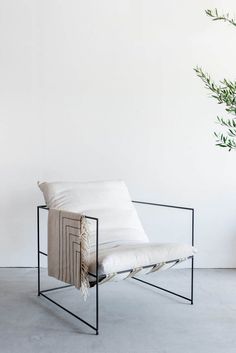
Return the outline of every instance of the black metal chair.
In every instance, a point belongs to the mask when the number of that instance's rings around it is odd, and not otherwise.
[[[40,224],[39,220],[40,216],[40,210],[48,210],[48,207],[45,205],[37,206],[37,247],[38,269],[38,296],[42,296],[62,309],[91,328],[96,332],[97,336],[99,332],[99,282],[104,281],[104,276],[99,274],[98,270],[99,248],[99,219],[94,217],[84,216],[87,218],[95,222],[96,224],[96,269],[95,273],[89,273],[90,276],[94,278],[94,281],[91,281],[91,287],[95,285],[96,301],[96,321],[94,326],[82,318],[78,316],[57,302],[46,295],[45,293],[73,286],[68,284],[59,287],[42,290],[41,291],[40,269],[40,255],[47,256],[47,254],[40,250]],[[186,297],[177,293],[150,283],[134,276],[130,278],[132,278],[135,280],[151,286],[163,291],[181,298],[189,302],[193,305],[193,291],[194,259],[194,255],[188,257],[191,262],[190,297]],[[132,201],[133,203],[138,204],[163,207],[172,208],[189,211],[191,212],[191,243],[194,248],[194,209],[192,208],[177,206],[161,204],[139,201]],[[175,260],[168,261],[165,263],[176,264],[181,260],[179,259],[173,259]],[[126,269],[128,270],[117,272],[118,274],[131,272],[133,269]],[[151,264],[148,266],[143,266],[143,268],[151,268],[157,264]]]

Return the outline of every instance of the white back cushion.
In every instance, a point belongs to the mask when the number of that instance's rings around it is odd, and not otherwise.
[[[123,181],[101,181],[97,182],[42,182],[38,184],[43,193],[45,201],[48,207],[74,212],[98,218],[99,220],[99,244],[110,246],[111,245],[136,242],[148,242],[148,238],[144,231],[130,197],[127,187]],[[91,236],[90,242],[92,247],[95,242],[95,222],[90,222]]]

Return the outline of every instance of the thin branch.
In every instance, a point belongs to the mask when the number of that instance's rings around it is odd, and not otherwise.
[[[236,23],[235,18],[230,18],[230,14],[228,13],[219,15],[218,12],[218,10],[216,9],[212,10],[208,9],[204,11],[207,15],[207,16],[211,17],[213,21],[217,21],[219,20],[230,23],[231,24],[234,26],[236,26]]]

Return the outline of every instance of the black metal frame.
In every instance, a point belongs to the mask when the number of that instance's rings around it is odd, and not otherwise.
[[[96,269],[95,274],[89,272],[89,275],[95,278],[95,280],[92,284],[95,288],[96,313],[95,320],[96,321],[95,326],[86,321],[58,303],[43,293],[52,291],[69,287],[72,287],[72,285],[65,285],[58,287],[42,290],[41,291],[40,272],[40,255],[48,256],[47,254],[40,250],[40,224],[39,220],[40,214],[40,209],[49,210],[49,208],[45,205],[37,206],[37,240],[38,278],[38,296],[42,296],[62,309],[91,328],[95,331],[97,336],[99,333],[99,289],[98,291],[99,282],[104,279],[104,275],[99,276],[98,272],[99,240],[99,219],[94,217],[84,216],[88,219],[92,220],[96,222],[96,245],[95,249],[96,255]],[[190,298],[183,296],[179,294],[145,281],[133,276],[133,279],[161,290],[191,302],[191,306],[193,303],[193,295],[194,261],[194,257],[193,255],[187,258],[191,260],[191,294]],[[194,246],[194,209],[186,207],[169,205],[146,202],[133,200],[132,203],[154,206],[158,206],[179,209],[191,211],[192,220],[191,224],[191,228],[192,246]],[[128,270],[116,272],[119,274],[129,272],[134,269],[128,269]],[[175,259],[177,260],[168,261],[165,263],[177,263],[179,259]],[[144,266],[143,268],[151,268],[157,264],[153,264],[148,266]]]

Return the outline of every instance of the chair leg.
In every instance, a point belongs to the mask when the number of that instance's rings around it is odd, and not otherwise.
[[[39,207],[37,207],[37,262],[38,272],[37,270],[38,274],[38,296],[40,296],[40,237],[39,220]]]
[[[97,280],[96,287],[96,335],[100,334],[99,333],[99,307],[98,292],[98,288],[99,284]]]
[[[99,289],[99,279],[98,262],[98,250],[99,252],[98,245],[98,219],[96,222],[96,335],[100,334],[99,333],[99,297],[98,293]]]
[[[194,257],[192,257],[191,262],[191,305],[193,305],[193,288],[194,272]]]

